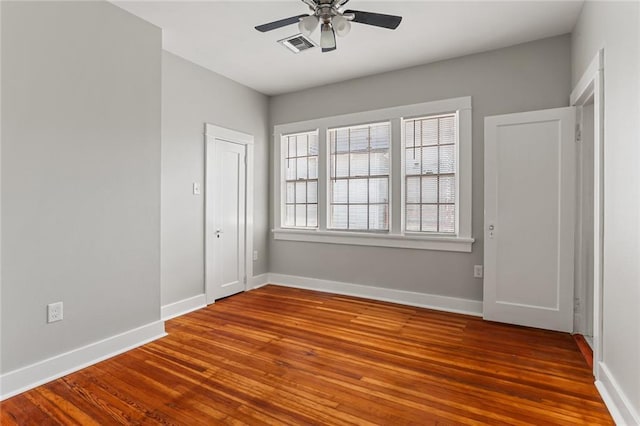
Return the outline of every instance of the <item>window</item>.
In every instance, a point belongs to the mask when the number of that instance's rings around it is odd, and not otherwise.
[[[301,228],[315,228],[318,224],[318,142],[317,131],[298,134],[282,136],[282,146],[284,173],[284,190],[285,206],[282,227]]]
[[[456,166],[457,114],[447,114],[443,115],[404,120],[405,182],[405,230],[412,232],[456,233]]]
[[[390,123],[383,123],[332,129],[328,130],[328,137],[330,157],[330,200],[329,229],[383,231],[389,230],[389,169]]]
[[[471,231],[472,215],[472,113],[470,96],[326,117],[274,126],[274,134],[277,141],[273,153],[274,169],[282,172],[274,174],[274,188],[281,188],[273,192],[274,239],[279,240],[469,252],[474,241]]]

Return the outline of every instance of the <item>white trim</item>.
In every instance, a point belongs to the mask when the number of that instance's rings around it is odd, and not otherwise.
[[[2,244],[0,244],[0,302],[2,299],[1,295],[3,286],[2,283],[2,263],[2,253],[1,248]],[[0,241],[2,241],[2,221],[1,217],[2,207],[2,198],[0,195]],[[1,158],[2,148],[2,133],[1,129],[2,125],[2,120],[0,120],[0,164],[2,164]],[[2,98],[1,91],[2,93],[1,83],[0,85],[0,117],[2,117],[1,108],[2,104],[1,100]],[[1,56],[3,55],[0,55],[0,82],[1,80],[1,72],[2,68],[1,61],[2,63]],[[2,171],[0,166],[0,189],[2,186],[1,181]],[[0,367],[2,364],[2,352],[0,349]],[[0,318],[3,318],[1,313],[2,309],[1,307],[2,303],[0,303]],[[1,401],[2,387],[0,382],[0,399]],[[0,5],[0,23],[1,21],[1,12],[2,8]],[[2,341],[1,336],[2,332],[0,330],[0,342]]]
[[[168,304],[161,307],[161,318],[165,321],[188,313],[206,307],[206,294],[203,293],[192,297]]]
[[[460,108],[458,111],[458,130],[457,134],[458,140],[457,173],[458,185],[457,190],[458,204],[456,210],[458,221],[457,235],[461,238],[471,238],[473,234],[472,231],[472,186],[473,182],[472,169],[473,156],[472,147],[472,111],[470,105],[469,108]]]
[[[273,225],[274,239],[285,240],[360,245],[466,252],[471,252],[472,233],[472,99],[470,96],[347,114],[274,126],[272,163],[275,170],[280,170],[273,174]],[[403,173],[401,168],[403,153],[399,143],[393,143],[390,149],[389,202],[389,233],[336,231],[327,229],[329,202],[327,184],[327,168],[330,161],[327,148],[326,135],[327,129],[387,121],[391,123],[392,138],[402,137],[402,118],[420,117],[451,112],[458,112],[458,146],[457,177],[459,181],[458,190],[458,224],[457,235],[411,235],[402,231],[402,193]],[[318,191],[318,229],[290,229],[282,228],[282,202],[283,192],[281,155],[282,135],[298,134],[307,131],[318,131],[319,155]],[[400,167],[399,173],[396,167]]]
[[[269,273],[269,283],[275,285],[353,296],[405,305],[476,316],[482,316],[482,301],[458,298],[379,287],[375,287],[357,284],[288,275]]]
[[[597,52],[595,56],[587,67],[582,76],[572,91],[570,97],[570,105],[575,106],[575,105],[584,104],[585,102],[593,92],[594,83],[596,79],[595,78],[598,72],[604,68],[604,60],[603,51],[602,49]]]
[[[611,415],[617,425],[640,425],[640,414],[636,412],[631,402],[624,393],[606,365],[601,362],[598,369],[600,372],[600,380],[594,382]]]
[[[252,276],[250,288],[248,289],[256,289],[264,286],[268,284],[269,282],[269,275],[268,273],[264,273],[253,277]]]
[[[401,248],[463,252],[471,252],[474,239],[445,236],[425,236],[418,234],[411,234],[397,235],[385,233],[363,233],[343,231],[321,231],[293,229],[279,229],[273,230],[274,240],[314,242],[336,244]]]
[[[604,184],[603,162],[604,138],[604,49],[598,51],[571,94],[570,98],[572,106],[581,106],[593,97],[594,109],[594,162],[593,167],[594,195],[593,202],[594,206],[593,255],[594,302],[593,323],[593,355],[594,375],[597,381],[601,379],[599,370],[603,360],[603,252]],[[585,301],[581,301],[583,306]]]
[[[245,248],[246,252],[245,263],[246,267],[245,274],[247,281],[253,276],[253,262],[254,242],[254,179],[255,159],[253,141],[253,136],[251,136],[251,143],[246,143],[246,156],[247,161],[246,174],[246,195],[245,206],[246,210],[245,221]],[[245,283],[245,289],[247,289],[247,283]]]
[[[228,142],[237,143],[245,145],[254,145],[254,138],[252,135],[234,130],[222,127],[207,123],[205,123],[205,136],[208,136],[214,139],[224,140]]]
[[[164,321],[155,321],[145,325],[107,338],[27,366],[11,371],[0,376],[0,401],[5,399],[99,362],[135,348],[167,335],[164,328]]]
[[[403,207],[404,201],[404,183],[405,179],[404,172],[404,159],[405,155],[404,144],[404,131],[403,118],[398,117],[391,119],[391,140],[389,170],[389,230],[391,235],[402,235],[404,227],[404,211]],[[393,143],[393,141],[401,141],[401,143]],[[398,169],[398,172],[393,172]]]
[[[399,117],[418,117],[422,115],[429,115],[458,110],[471,109],[471,97],[467,96],[442,100],[438,100],[421,103],[353,113],[345,114],[337,116],[330,116],[316,119],[284,124],[279,124],[275,126],[279,129],[278,133],[287,134],[295,134],[296,132],[315,129],[319,121],[330,123],[331,127],[347,126],[372,122],[386,121]]]
[[[248,284],[249,278],[253,276],[253,264],[254,192],[254,139],[253,135],[205,123],[205,183],[214,175],[210,171],[209,156],[209,147],[209,143],[214,143],[216,139],[244,145],[246,149],[246,178],[245,189],[246,193],[245,206],[245,275],[247,279],[245,283],[245,291],[249,288]],[[207,282],[212,276],[207,253],[212,253],[213,242],[211,239],[213,234],[208,232],[209,212],[213,212],[212,204],[213,200],[213,189],[211,185],[205,184],[205,278],[205,294],[210,301]]]

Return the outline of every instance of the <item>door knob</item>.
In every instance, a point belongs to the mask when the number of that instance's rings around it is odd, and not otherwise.
[[[494,225],[489,225],[489,230],[494,230],[494,228],[495,230]]]

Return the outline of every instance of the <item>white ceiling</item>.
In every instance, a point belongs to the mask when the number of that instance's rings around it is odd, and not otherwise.
[[[317,48],[295,55],[279,44],[278,40],[298,33],[297,25],[292,25],[265,33],[255,31],[254,26],[287,17],[307,13],[308,9],[300,0],[276,1],[113,1],[116,5],[162,28],[164,49],[265,94],[274,95],[349,79],[494,49],[571,32],[582,7],[582,1],[379,1],[351,0],[346,8],[404,16],[403,21],[395,31],[354,23],[351,31],[345,38],[338,38],[338,50],[324,54]],[[311,38],[318,42],[319,33],[317,29]]]

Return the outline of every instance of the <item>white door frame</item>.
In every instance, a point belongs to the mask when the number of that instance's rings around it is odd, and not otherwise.
[[[602,361],[603,323],[602,317],[603,303],[603,220],[604,180],[603,165],[604,131],[604,79],[603,75],[604,69],[604,53],[602,48],[597,53],[576,85],[570,96],[570,105],[580,108],[593,98],[594,110],[594,194],[594,227],[593,231],[594,241],[594,251],[593,274],[594,284],[593,335],[594,353],[593,366],[595,379],[600,381],[600,365]],[[579,263],[583,261],[583,247],[579,244],[577,258]],[[583,306],[585,301],[581,301]]]
[[[213,248],[215,243],[213,230],[216,226],[212,223],[214,211],[213,203],[214,195],[214,188],[213,181],[215,174],[213,173],[215,149],[215,141],[220,140],[245,146],[246,152],[246,189],[245,212],[245,271],[244,290],[248,289],[248,284],[253,278],[253,234],[254,166],[254,137],[248,134],[210,124],[205,122],[205,241],[205,290],[207,301],[211,300],[213,275],[212,270],[214,264],[209,258],[209,253],[213,253]]]

